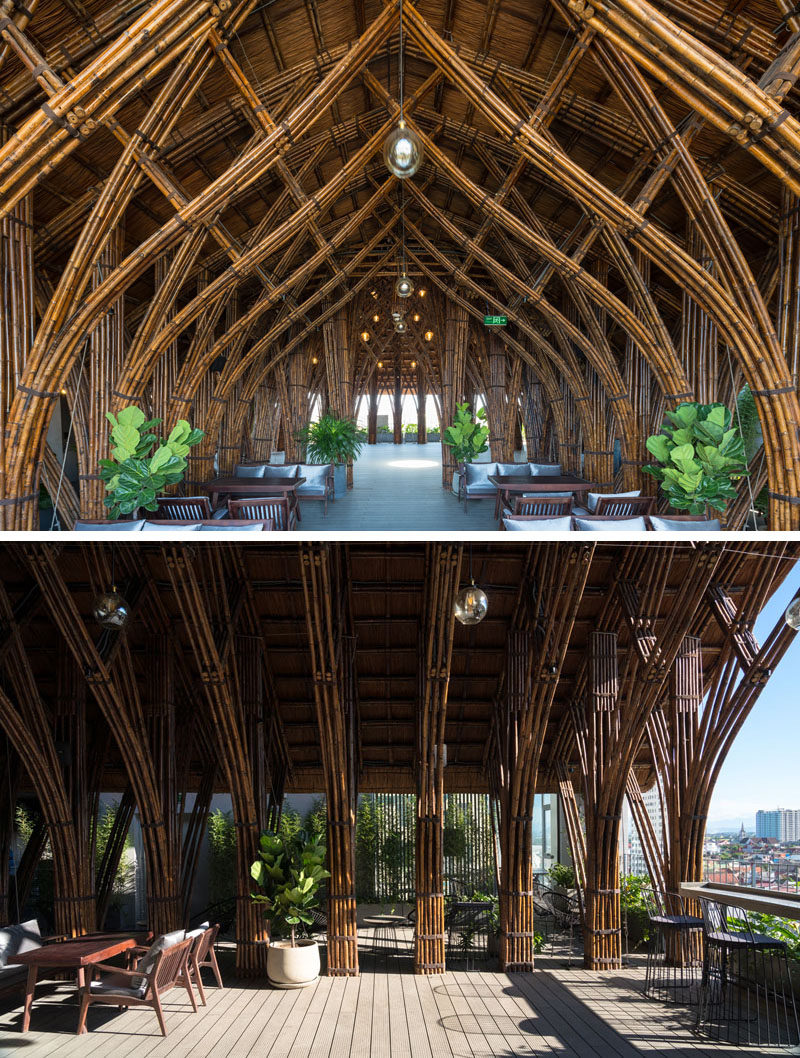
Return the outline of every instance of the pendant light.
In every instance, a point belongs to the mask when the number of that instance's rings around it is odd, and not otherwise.
[[[410,297],[414,291],[414,284],[407,275],[406,262],[406,248],[405,244],[406,240],[405,223],[405,204],[404,189],[402,184],[400,188],[401,200],[401,271],[399,276],[395,283],[395,292],[398,297],[404,299]]]
[[[114,574],[115,560],[114,546],[111,545],[111,590],[100,594],[95,599],[92,606],[92,614],[96,621],[104,628],[116,631],[121,630],[126,624],[130,615],[129,605],[122,595],[117,591]]]
[[[488,599],[485,592],[476,585],[472,573],[472,547],[470,543],[469,554],[469,567],[470,585],[460,590],[454,599],[454,616],[461,623],[465,625],[476,625],[484,619],[488,610]]]
[[[787,625],[795,630],[800,630],[800,595],[791,602],[785,612],[784,618]]]
[[[403,0],[400,0],[399,59],[399,74],[398,78],[400,114],[398,124],[389,134],[385,140],[383,153],[386,166],[393,175],[402,180],[412,176],[418,171],[423,159],[422,145],[417,134],[406,126],[404,118],[404,48],[403,25]]]

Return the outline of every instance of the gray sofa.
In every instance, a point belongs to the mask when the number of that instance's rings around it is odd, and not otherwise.
[[[27,967],[23,965],[8,965],[8,960],[19,954],[42,947],[45,941],[41,934],[38,921],[35,919],[7,926],[0,929],[0,992],[5,992],[24,987],[27,977]]]

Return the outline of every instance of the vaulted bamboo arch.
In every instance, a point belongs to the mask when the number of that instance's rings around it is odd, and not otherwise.
[[[102,413],[135,399],[169,420],[199,413],[210,433],[193,464],[199,484],[217,454],[249,444],[255,395],[289,355],[306,355],[329,320],[344,341],[366,288],[390,274],[398,244],[399,186],[380,164],[381,143],[398,116],[398,97],[381,66],[397,62],[398,1],[350,11],[327,0],[305,0],[304,8],[326,11],[305,33],[286,9],[293,49],[287,62],[272,22],[252,1],[179,4],[158,0],[143,14],[125,8],[120,36],[103,20],[94,44],[72,44],[79,69],[64,66],[57,23],[36,36],[40,8],[16,12],[2,29],[0,182],[1,270],[15,321],[0,343],[3,436],[0,517],[5,528],[32,528],[51,418],[63,394],[78,426],[82,513],[102,510],[95,463],[104,452]],[[682,0],[658,10],[644,0],[595,3],[541,0],[537,34],[522,49],[518,10],[499,1],[474,27],[432,0],[403,8],[408,89],[403,113],[425,144],[426,167],[406,188],[408,258],[438,291],[428,311],[444,320],[443,301],[462,296],[507,311],[508,406],[523,409],[526,363],[548,387],[551,417],[563,383],[581,429],[559,413],[560,445],[606,484],[612,482],[614,440],[623,448],[618,484],[638,485],[646,413],[694,395],[696,382],[729,401],[745,381],[756,396],[774,529],[800,526],[800,406],[797,395],[800,300],[793,212],[799,187],[794,81],[800,62],[788,12],[786,45],[751,12],[738,16],[743,42],[739,55]],[[354,342],[350,393],[358,401],[376,370]],[[417,353],[419,387],[437,376],[443,330],[437,325],[433,349]],[[51,201],[61,182],[76,173],[91,175],[65,208]],[[119,331],[99,353],[98,327],[114,310]],[[693,348],[691,314],[706,322],[702,350]],[[254,40],[266,28],[271,57],[253,53]],[[120,152],[107,159],[95,152],[108,134]],[[466,374],[484,386],[487,376],[469,359]],[[325,394],[325,370],[309,376],[317,394]]]

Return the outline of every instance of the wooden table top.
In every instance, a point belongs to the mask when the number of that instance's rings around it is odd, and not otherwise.
[[[8,964],[21,964],[31,966],[66,968],[86,966],[112,957],[137,946],[137,938],[130,936],[112,938],[111,937],[81,938],[44,945],[40,948],[18,954],[8,960]]]
[[[246,494],[258,494],[259,490],[290,491],[307,481],[304,476],[289,479],[272,477],[252,478],[238,478],[230,476],[218,478],[206,483],[202,486],[206,491],[219,493],[231,491]]]
[[[504,491],[570,491],[577,488],[583,491],[590,491],[597,486],[592,483],[573,475],[492,475],[487,479],[498,488]]]
[[[800,921],[800,893],[766,890],[754,887],[723,883],[695,882],[682,882],[680,888],[680,895],[689,899],[705,898],[725,905],[738,907],[754,912],[772,915],[781,918]]]

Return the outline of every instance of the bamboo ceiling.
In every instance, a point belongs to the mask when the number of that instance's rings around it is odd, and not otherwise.
[[[180,767],[190,769],[188,789],[198,789],[206,772],[207,747],[217,739],[215,712],[204,703],[212,690],[241,696],[274,725],[269,751],[288,764],[287,791],[324,790],[314,673],[326,662],[312,659],[310,641],[323,645],[325,632],[311,631],[299,546],[254,544],[207,546],[118,545],[115,554],[117,585],[132,605],[133,617],[125,636],[102,634],[90,615],[92,600],[110,578],[111,551],[107,545],[4,547],[0,555],[5,596],[3,664],[8,664],[12,627],[18,629],[44,709],[64,710],[59,660],[66,644],[87,638],[78,662],[88,682],[85,697],[102,770],[99,789],[123,790],[126,765],[103,720],[98,695],[116,694],[146,716],[163,708],[150,699],[153,642],[165,642],[175,665],[176,721],[187,734]],[[452,621],[448,591],[443,611],[454,634],[446,703],[444,788],[485,792],[489,790],[494,712],[507,693],[507,645],[511,631],[530,621],[533,657],[541,650],[545,667],[558,666],[559,641],[545,651],[539,642],[550,617],[564,617],[565,652],[541,746],[539,789],[556,790],[559,764],[578,765],[569,722],[570,704],[583,695],[589,637],[598,627],[618,634],[620,673],[636,661],[637,643],[666,641],[678,626],[702,640],[703,680],[710,687],[732,663],[757,653],[751,635],[753,620],[800,554],[796,544],[774,544],[745,553],[720,547],[649,543],[642,545],[475,545],[472,558],[474,578],[488,592],[490,613],[480,625],[468,628]],[[356,790],[413,791],[425,645],[426,571],[438,545],[357,544],[323,549],[340,567],[341,591],[334,595],[334,639],[352,645],[356,712]],[[247,691],[245,669],[229,654],[235,641],[235,658],[265,653],[259,692]],[[558,580],[573,559],[586,582],[572,588]],[[639,751],[637,773],[644,786],[652,782],[650,752]],[[222,658],[218,688],[208,658],[215,649]],[[551,612],[532,613],[553,584]],[[748,670],[748,681],[762,684],[770,674],[757,666]],[[58,628],[74,604],[68,639]],[[467,551],[461,557],[460,583],[468,583]],[[572,624],[569,596],[574,589],[578,604]],[[709,585],[693,605],[703,575]],[[343,665],[337,646],[333,665]]]
[[[584,449],[590,476],[607,484],[613,438],[623,440],[623,484],[632,485],[644,438],[660,421],[664,406],[688,397],[729,400],[745,380],[754,391],[762,423],[774,528],[800,527],[800,407],[798,403],[800,126],[794,80],[800,68],[799,20],[786,0],[749,0],[732,10],[706,1],[584,0],[429,0],[404,6],[406,117],[424,139],[426,163],[402,188],[381,162],[382,141],[397,119],[398,4],[367,0],[207,0],[110,3],[34,0],[26,7],[10,4],[0,30],[0,217],[6,242],[0,477],[5,528],[31,528],[44,441],[53,407],[63,394],[76,409],[83,513],[99,500],[91,479],[105,441],[103,411],[137,398],[170,420],[188,412],[209,430],[213,447],[237,447],[261,388],[322,392],[346,412],[364,392],[426,387],[448,412],[447,319],[465,313],[466,378],[452,393],[529,393],[539,385],[558,448]],[[421,319],[401,341],[387,327],[399,257],[403,207],[409,270],[428,300],[413,299]],[[332,392],[333,368],[321,334],[328,321],[340,320],[339,352],[346,394]],[[487,342],[483,313],[508,313],[511,325]],[[490,365],[492,342],[508,357],[499,382]],[[285,366],[302,351],[302,370]]]

